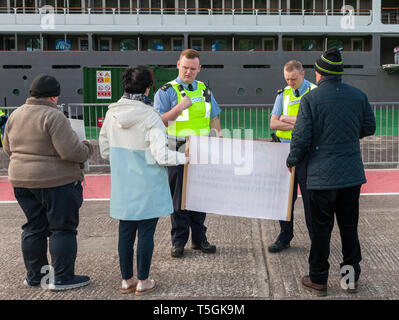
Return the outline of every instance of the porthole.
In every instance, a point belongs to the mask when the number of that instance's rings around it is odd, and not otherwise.
[[[263,93],[263,89],[261,88],[256,88],[255,92],[256,92],[257,95],[259,95]]]
[[[18,89],[14,89],[12,92],[13,94],[18,96],[20,94],[20,90]]]
[[[244,88],[240,88],[237,90],[237,94],[241,96],[245,94],[245,89]]]
[[[81,88],[80,87],[77,91],[77,92],[79,95],[83,95],[83,89]]]

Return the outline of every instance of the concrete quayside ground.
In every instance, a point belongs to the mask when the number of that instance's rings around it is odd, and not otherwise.
[[[279,231],[279,221],[243,218],[209,214],[206,221],[208,240],[218,246],[216,254],[208,255],[190,249],[190,241],[186,246],[184,259],[175,259],[170,256],[170,220],[168,216],[159,220],[155,236],[155,245],[150,276],[157,281],[157,290],[145,296],[138,297],[133,294],[124,295],[119,292],[121,280],[117,247],[118,222],[109,217],[109,201],[93,199],[84,203],[81,209],[78,233],[78,254],[75,273],[89,275],[93,281],[88,287],[62,292],[52,292],[40,289],[26,288],[23,284],[25,272],[20,246],[21,227],[26,220],[19,206],[10,197],[6,202],[4,190],[8,183],[6,177],[0,178],[1,195],[0,240],[0,300],[98,300],[167,300],[218,299],[284,300],[319,299],[327,300],[346,299],[372,299],[395,300],[399,298],[399,249],[397,245],[397,231],[399,227],[399,217],[397,213],[399,205],[397,170],[368,171],[369,184],[364,185],[363,194],[360,199],[359,235],[362,249],[362,271],[358,294],[349,295],[340,287],[339,266],[342,258],[340,236],[336,225],[331,239],[330,272],[327,298],[320,298],[302,288],[300,280],[308,271],[308,256],[310,243],[304,221],[302,201],[297,201],[295,209],[295,236],[289,249],[277,254],[267,252],[267,246],[274,241]],[[88,178],[85,193],[91,188]],[[374,191],[372,180],[379,187]],[[100,189],[108,189],[103,185]]]

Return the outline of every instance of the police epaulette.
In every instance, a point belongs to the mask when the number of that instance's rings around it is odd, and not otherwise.
[[[172,86],[172,85],[168,83],[168,84],[163,85],[161,88],[161,90],[165,91]]]
[[[279,89],[278,91],[277,89],[277,94],[281,94],[284,90],[285,89]]]

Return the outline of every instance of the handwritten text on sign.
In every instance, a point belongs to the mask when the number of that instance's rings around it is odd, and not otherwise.
[[[287,220],[287,213],[289,205],[290,187],[290,180],[291,176],[286,166],[286,160],[289,153],[289,143],[276,143],[248,140],[221,138],[213,138],[205,136],[190,136],[190,163],[187,167],[186,200],[185,207],[189,210],[234,216],[280,220]]]

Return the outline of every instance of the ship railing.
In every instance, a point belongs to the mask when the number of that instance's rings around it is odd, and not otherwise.
[[[399,102],[387,102],[383,103],[371,103],[372,108],[376,118],[376,123],[377,127],[376,132],[373,136],[363,138],[360,143],[363,161],[365,165],[379,167],[387,166],[399,168]],[[225,137],[248,138],[248,135],[256,140],[271,141],[271,133],[276,132],[270,129],[269,123],[273,106],[272,104],[220,104],[222,111],[219,116],[222,130]],[[83,120],[85,125],[86,139],[90,140],[96,147],[96,151],[89,163],[89,167],[103,167],[109,165],[108,161],[103,160],[99,155],[98,146],[98,138],[105,115],[108,108],[109,103],[68,103],[70,104],[60,106],[60,108],[68,118]],[[0,156],[0,170],[4,171],[8,166],[8,159],[4,160],[4,156]],[[0,107],[0,110],[9,115],[16,107]]]
[[[382,23],[385,24],[399,24],[399,7],[386,7],[382,8]]]
[[[50,6],[36,7],[0,7],[0,13],[29,14],[41,14],[50,12],[56,14],[138,14],[157,14],[192,15],[280,15],[314,15],[323,16],[346,15],[349,11],[340,9],[289,9],[267,8],[143,8],[121,7],[54,7]],[[373,10],[369,9],[352,9],[352,15],[371,16]],[[391,16],[397,15],[397,11],[391,11],[398,8],[383,8],[383,17],[388,15],[388,20],[393,21]]]

